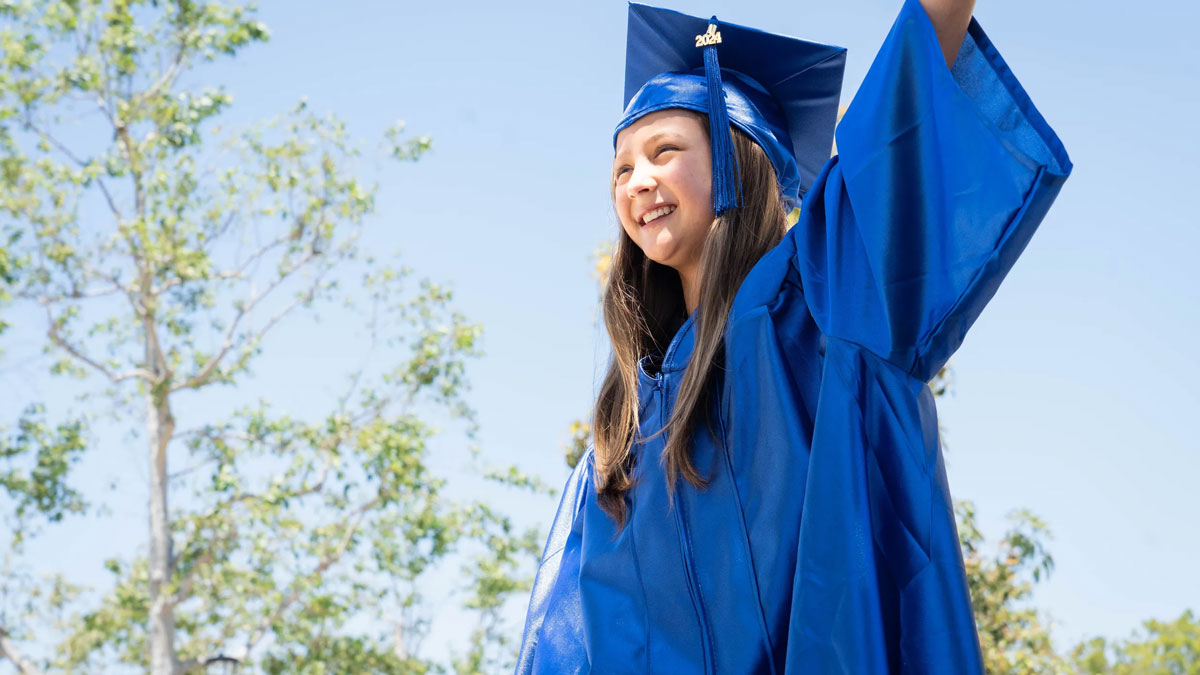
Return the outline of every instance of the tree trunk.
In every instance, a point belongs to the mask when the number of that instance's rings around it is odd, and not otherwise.
[[[148,370],[155,373],[158,384],[151,386],[147,396],[147,437],[149,449],[149,565],[148,569],[150,600],[149,617],[150,631],[149,650],[151,675],[175,675],[177,669],[173,642],[174,636],[173,601],[169,594],[171,571],[170,523],[167,502],[167,447],[173,435],[173,423],[168,396],[161,375],[153,325],[147,322],[146,350]]]

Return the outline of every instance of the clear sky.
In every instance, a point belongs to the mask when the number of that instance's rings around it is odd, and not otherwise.
[[[978,0],[976,16],[1070,153],[1076,169],[1037,234],[952,361],[956,394],[939,402],[953,495],[975,501],[986,534],[995,539],[1011,509],[1027,507],[1051,524],[1056,571],[1037,591],[1037,604],[1052,613],[1059,645],[1097,634],[1124,636],[1145,618],[1172,618],[1188,607],[1200,610],[1200,432],[1200,361],[1195,352],[1200,324],[1200,221],[1192,205],[1200,175],[1200,50],[1194,37],[1200,5],[1192,0],[1144,3]],[[192,76],[193,84],[224,83],[235,97],[232,121],[246,121],[281,112],[300,97],[347,120],[352,133],[371,140],[397,119],[434,140],[434,149],[419,164],[384,169],[372,244],[376,251],[401,250],[401,261],[454,286],[458,308],[485,327],[485,357],[470,368],[485,451],[498,461],[513,461],[560,486],[567,473],[561,450],[571,420],[586,416],[609,352],[599,322],[591,252],[617,232],[608,197],[612,128],[621,110],[626,11],[624,2],[293,2],[262,2],[261,17],[272,30],[272,41]],[[844,103],[848,103],[901,4],[899,0],[675,1],[667,7],[848,47]],[[258,372],[254,392],[301,410],[330,391],[319,384],[325,368],[340,365],[335,333],[304,334],[277,335],[276,351]],[[0,371],[8,402],[54,393],[38,369]],[[511,503],[522,523],[547,525],[556,501],[540,497]],[[144,487],[116,516],[126,520],[135,546],[144,540]],[[124,448],[105,464],[106,472],[145,476],[143,454]]]

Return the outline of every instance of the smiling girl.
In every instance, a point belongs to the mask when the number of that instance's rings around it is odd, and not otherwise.
[[[972,15],[973,0],[907,0],[836,133],[839,155],[829,159],[845,50],[631,3],[624,114],[615,132],[611,199],[621,226],[602,305],[614,355],[594,405],[594,440],[566,484],[534,585],[516,672],[811,673],[981,673],[982,665],[940,448],[930,381],[954,351],[1027,244],[1072,169],[1067,153]]]

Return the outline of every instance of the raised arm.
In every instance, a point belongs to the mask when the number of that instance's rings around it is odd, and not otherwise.
[[[976,20],[969,19],[970,0],[907,0],[836,131],[838,156],[813,183],[796,226],[796,263],[811,313],[824,334],[860,345],[924,382],[932,378],[957,347],[1039,225],[1072,168],[1068,154]],[[967,19],[967,28],[936,28],[925,6],[957,7]]]
[[[920,0],[934,27],[943,54],[948,67],[952,67],[967,31],[973,11],[975,0]]]

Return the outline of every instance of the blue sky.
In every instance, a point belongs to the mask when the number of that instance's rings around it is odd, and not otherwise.
[[[939,402],[952,493],[975,501],[986,534],[997,537],[1009,510],[1027,507],[1051,524],[1056,571],[1037,591],[1037,604],[1051,613],[1062,646],[1093,634],[1125,635],[1146,618],[1172,618],[1188,607],[1200,610],[1200,494],[1199,361],[1194,352],[1200,327],[1200,221],[1192,205],[1200,172],[1200,49],[1194,39],[1200,4],[1178,0],[1138,4],[979,0],[976,16],[1070,153],[1076,168],[1041,228],[953,359],[955,394]],[[582,3],[263,2],[260,17],[272,30],[271,42],[189,76],[192,85],[224,83],[236,99],[229,120],[237,124],[281,112],[303,95],[317,111],[337,112],[365,140],[402,118],[414,134],[432,135],[435,149],[416,165],[384,167],[371,244],[376,251],[400,250],[400,261],[454,286],[458,308],[485,327],[485,357],[471,366],[472,401],[480,413],[482,446],[497,461],[517,462],[559,486],[568,474],[560,452],[571,420],[586,416],[607,357],[591,270],[591,252],[617,232],[608,197],[612,128],[621,110],[626,3],[607,1]],[[667,7],[848,47],[844,103],[848,103],[901,4],[899,0],[752,2],[678,0]],[[258,371],[254,392],[302,411],[333,391],[320,374],[346,365],[332,334],[297,331],[276,335],[275,351]],[[112,516],[127,523],[133,546],[144,542],[144,459],[135,448],[109,454],[101,474],[132,477],[133,495]],[[10,367],[0,372],[9,403],[58,395],[39,369]],[[542,497],[511,502],[522,523],[547,525],[556,502]],[[107,544],[82,538],[75,545],[93,552]],[[21,343],[8,346],[8,356],[23,354]]]

